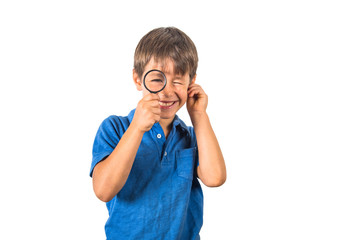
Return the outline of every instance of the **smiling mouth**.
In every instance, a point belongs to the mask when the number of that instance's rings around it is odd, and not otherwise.
[[[176,102],[160,102],[162,101],[159,102],[160,106],[169,106],[175,103]]]
[[[172,108],[171,107],[177,102],[175,101],[170,101],[172,102],[166,101],[167,102],[163,101],[160,101],[159,104],[162,109]]]

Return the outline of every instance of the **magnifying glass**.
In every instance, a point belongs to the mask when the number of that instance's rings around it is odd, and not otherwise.
[[[165,74],[161,71],[156,69],[152,69],[145,74],[143,81],[145,88],[150,92],[155,94],[161,91],[165,88],[167,81]]]

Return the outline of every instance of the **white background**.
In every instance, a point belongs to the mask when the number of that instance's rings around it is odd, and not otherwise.
[[[359,95],[360,67],[360,9],[355,1],[156,1],[9,1],[0,2],[0,102],[1,106],[0,143],[1,224],[0,239],[105,239],[104,226],[107,216],[106,206],[94,196],[89,175],[92,145],[98,127],[102,120],[112,114],[127,115],[141,98],[132,81],[133,53],[140,38],[154,28],[162,26],[176,26],[189,35],[197,46],[199,55],[198,82],[209,95],[208,111],[226,160],[228,175],[227,183],[219,188],[203,188],[205,199],[204,225],[201,231],[201,239],[257,239],[360,239],[360,99]],[[189,119],[184,108],[178,114],[190,125]]]

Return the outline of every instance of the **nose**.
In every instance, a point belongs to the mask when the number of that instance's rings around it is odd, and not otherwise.
[[[173,87],[171,83],[167,82],[167,83],[164,89],[160,92],[159,91],[159,95],[164,95],[166,97],[173,96],[171,95],[175,92],[174,91]]]

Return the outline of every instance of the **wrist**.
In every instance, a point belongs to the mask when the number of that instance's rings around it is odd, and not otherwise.
[[[130,131],[135,133],[136,134],[142,135],[147,131],[143,129],[137,124],[137,122],[136,121],[132,121],[130,125],[129,126],[128,130],[130,130]]]
[[[196,111],[198,112],[194,112],[190,114],[189,113],[193,126],[195,127],[200,124],[200,123],[204,121],[208,121],[208,119],[209,119],[207,114],[206,111]]]

